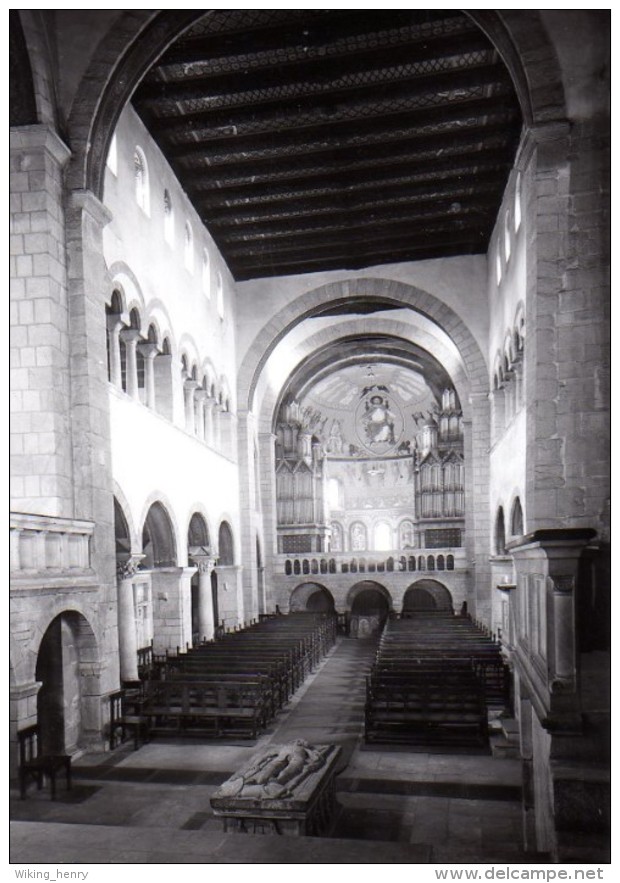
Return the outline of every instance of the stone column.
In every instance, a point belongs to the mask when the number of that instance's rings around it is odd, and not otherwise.
[[[190,554],[191,560],[198,569],[198,622],[199,640],[213,640],[215,627],[213,611],[213,605],[211,585],[211,575],[216,563],[216,558],[209,554]]]
[[[118,560],[118,620],[120,667],[120,682],[139,680],[138,673],[137,643],[135,617],[133,579],[138,569],[139,564],[145,555],[131,555],[124,560]]]
[[[198,388],[195,393],[195,434],[201,441],[205,441],[205,402],[207,395],[206,391],[202,388]]]
[[[145,385],[146,399],[145,404],[152,410],[156,410],[156,392],[154,368],[154,360],[158,353],[158,349],[157,344],[149,342],[142,342],[137,345],[138,350],[144,358],[145,368]]]
[[[218,586],[220,590],[218,594],[219,617],[220,621],[224,620],[226,629],[230,629],[243,624],[244,620],[242,573],[243,567],[236,565],[217,565],[216,570],[218,577]]]
[[[119,342],[120,332],[123,327],[123,323],[119,315],[112,314],[107,316],[107,330],[109,342],[110,362],[110,381],[116,389],[122,390],[122,373],[120,349]]]
[[[154,358],[153,367],[154,384],[156,389],[155,402],[155,408],[158,413],[169,420],[173,420],[174,410],[172,372],[172,355],[161,353]]]
[[[139,400],[136,353],[137,344],[140,338],[140,333],[137,329],[125,328],[120,332],[120,336],[126,347],[126,392],[134,400]]]
[[[195,433],[195,392],[198,387],[198,383],[196,381],[189,379],[184,380],[185,413],[186,431],[194,436]]]

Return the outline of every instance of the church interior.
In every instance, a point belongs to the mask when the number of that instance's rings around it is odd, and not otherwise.
[[[610,152],[609,95],[610,13],[606,10],[65,10],[10,11],[10,360],[11,386],[10,644],[11,845],[13,862],[610,862]]]

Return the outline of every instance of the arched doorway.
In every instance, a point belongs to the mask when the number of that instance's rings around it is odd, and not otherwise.
[[[391,599],[387,590],[381,585],[369,580],[355,584],[350,591],[348,597],[348,603],[350,610],[349,633],[351,637],[365,638],[378,634],[382,629],[388,617],[391,606]]]
[[[42,750],[49,753],[70,754],[87,745],[90,737],[94,736],[99,717],[95,707],[100,700],[97,674],[92,673],[93,666],[97,668],[98,654],[95,636],[92,628],[84,616],[76,611],[70,610],[57,615],[48,626],[40,643],[36,664],[35,677],[41,684],[37,699],[37,719]]]
[[[333,612],[335,608],[335,604],[333,596],[330,591],[320,584],[313,582],[308,582],[298,585],[292,592],[289,601],[289,608],[290,612]]]
[[[421,579],[410,586],[404,594],[402,613],[403,617],[411,616],[417,612],[426,612],[436,610],[440,611],[453,612],[453,604],[451,595],[448,589],[439,581],[428,579]]]

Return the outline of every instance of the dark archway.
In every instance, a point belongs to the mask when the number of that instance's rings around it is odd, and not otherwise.
[[[522,508],[519,497],[517,496],[514,501],[512,508],[511,515],[510,532],[512,537],[519,537],[524,535],[524,521]]]
[[[335,603],[331,592],[318,582],[304,582],[295,587],[291,593],[289,600],[289,612],[302,612],[306,611],[319,612],[327,612],[335,610]]]
[[[353,637],[363,638],[372,636],[381,631],[388,617],[391,606],[391,600],[389,594],[385,588],[378,583],[368,580],[356,584],[349,592],[348,599],[350,606],[350,615],[349,634]]]
[[[321,613],[329,613],[334,611],[335,607],[334,599],[331,593],[327,589],[320,587],[309,596],[306,602],[306,610],[310,612]]]
[[[453,612],[453,602],[451,594],[447,588],[437,580],[429,579],[421,579],[409,586],[404,596],[403,602],[402,615],[406,616],[418,611],[441,610],[439,611]]]
[[[231,528],[227,521],[223,521],[219,527],[218,538],[218,564],[221,566],[233,566],[235,562],[234,540]]]
[[[114,497],[114,517],[115,539],[115,547],[116,555],[127,555],[131,550],[131,538],[127,520],[122,507],[116,497]]]
[[[85,705],[88,701],[87,682],[83,668],[97,663],[98,657],[95,635],[90,625],[83,615],[76,611],[70,610],[57,615],[48,626],[40,643],[36,664],[35,677],[41,684],[37,699],[37,715],[42,751],[59,754],[70,753],[85,744],[86,724],[89,715],[85,711]]]
[[[143,565],[145,569],[172,567],[177,565],[177,557],[173,526],[167,511],[160,502],[156,502],[151,505],[146,517],[142,535],[143,552],[145,556]]]

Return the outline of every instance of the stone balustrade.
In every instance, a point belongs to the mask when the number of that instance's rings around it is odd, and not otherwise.
[[[406,572],[463,571],[467,566],[465,549],[410,549],[384,553],[370,552],[366,553],[336,552],[325,554],[278,554],[277,559],[277,572],[296,577],[303,575],[365,573]]]
[[[91,566],[90,541],[94,531],[94,523],[86,521],[80,521],[52,516],[10,513],[10,559],[11,589],[22,587],[46,585],[54,589],[65,583],[74,589],[78,583],[83,587],[96,586],[96,578]]]

